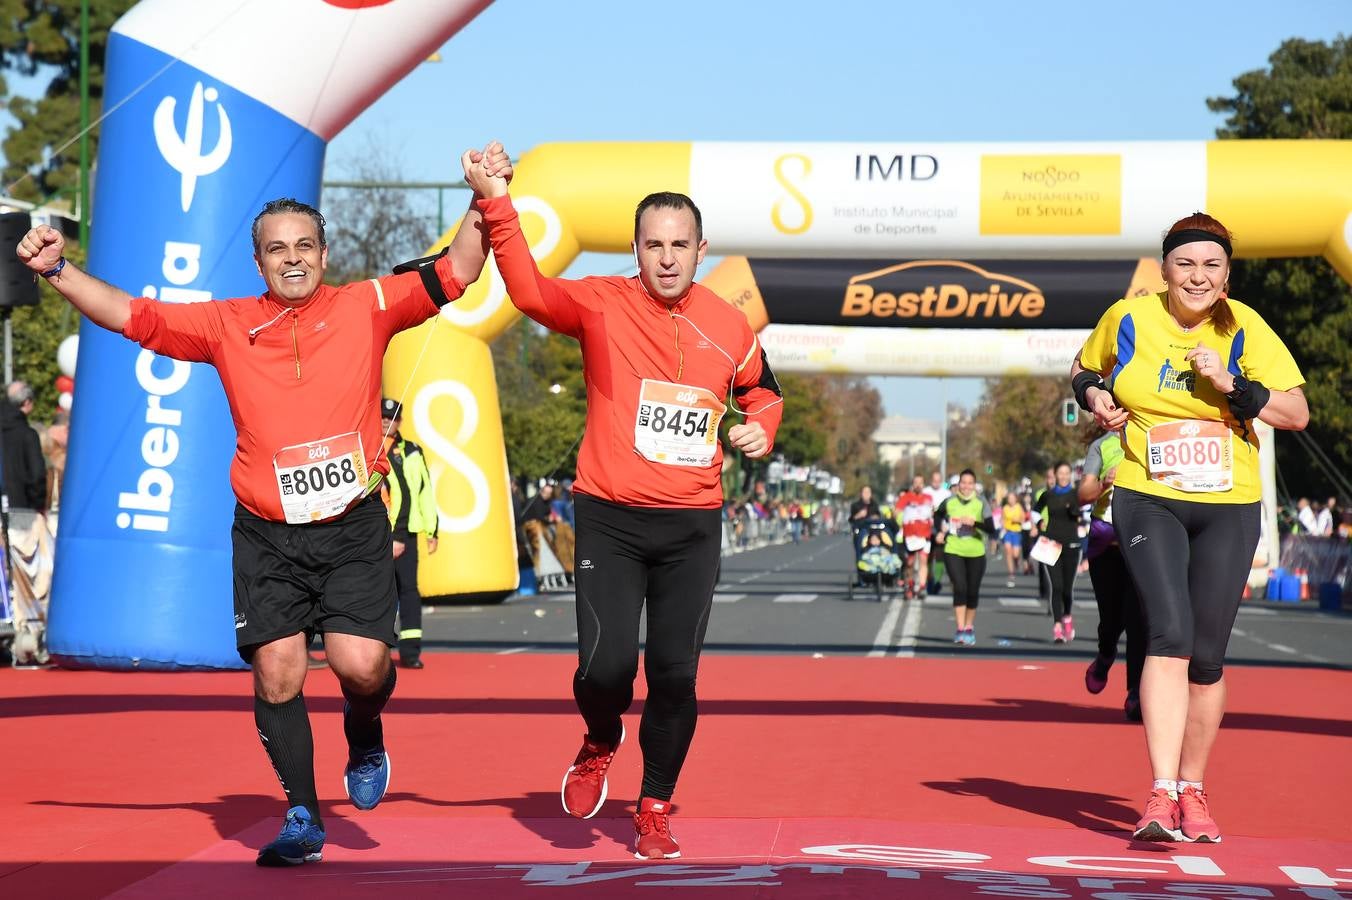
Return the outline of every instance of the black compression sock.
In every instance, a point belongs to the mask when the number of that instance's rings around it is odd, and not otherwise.
[[[310,813],[315,825],[322,827],[313,769],[313,738],[303,693],[278,705],[255,696],[254,712],[256,724],[260,738],[288,799],[288,806],[304,806]]]
[[[393,692],[397,679],[396,668],[390,664],[385,680],[375,694],[367,695],[352,694],[345,685],[342,690],[349,708],[344,718],[344,732],[348,742],[350,751],[365,751],[383,746],[383,727],[379,716]]]

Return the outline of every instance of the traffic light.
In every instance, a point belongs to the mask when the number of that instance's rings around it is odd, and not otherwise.
[[[1072,398],[1063,400],[1061,412],[1061,424],[1068,426],[1075,426],[1078,422],[1078,414],[1079,410],[1077,401]]]

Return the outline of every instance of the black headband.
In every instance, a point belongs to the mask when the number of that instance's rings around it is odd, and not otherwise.
[[[1232,257],[1232,246],[1228,238],[1200,229],[1182,229],[1166,235],[1163,241],[1163,250],[1162,254],[1165,258],[1172,250],[1181,245],[1194,242],[1205,241],[1217,243],[1225,251],[1227,258]]]

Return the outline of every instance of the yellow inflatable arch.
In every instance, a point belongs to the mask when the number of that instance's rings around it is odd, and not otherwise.
[[[1195,210],[1207,210],[1233,229],[1238,257],[1324,256],[1352,283],[1352,142],[1326,141],[999,144],[907,143],[587,143],[542,145],[521,157],[511,192],[535,256],[546,275],[561,273],[581,251],[629,252],[636,202],[654,190],[687,192],[701,206],[712,253],[779,257],[910,259],[936,254],[986,258],[1115,258],[1157,255],[1161,233],[1172,221]],[[386,358],[384,378],[389,391],[405,389],[405,430],[429,453],[443,535],[438,553],[422,557],[418,584],[425,597],[511,590],[517,586],[516,549],[505,454],[489,344],[518,317],[491,262],[483,277],[436,320],[396,338]],[[454,225],[435,247],[449,242]]]

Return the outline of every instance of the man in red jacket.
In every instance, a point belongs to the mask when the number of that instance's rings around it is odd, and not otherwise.
[[[631,703],[639,656],[639,620],[646,601],[648,624],[644,665],[648,690],[639,732],[644,778],[635,819],[637,857],[644,859],[676,858],[681,850],[670,832],[669,804],[696,725],[696,673],[718,573],[721,548],[720,424],[730,394],[747,420],[728,429],[728,442],[751,459],[769,453],[782,415],[782,395],[759,343],[744,314],[692,280],[706,250],[699,211],[687,196],[675,193],[649,194],[636,209],[634,249],[639,271],[635,278],[545,279],[531,257],[503,177],[472,161],[464,168],[488,228],[495,257],[513,304],[541,325],[576,338],[581,346],[588,407],[575,484],[576,581],[579,663],[573,679],[574,696],[588,728],[581,749],[565,774],[561,793],[565,811],[584,819],[597,814],[607,795],[607,769],[625,735],[621,717]]]
[[[314,784],[312,734],[302,690],[308,667],[307,644],[315,632],[324,633],[327,658],[345,694],[344,731],[349,747],[344,786],[357,809],[373,809],[388,789],[390,767],[380,715],[395,686],[395,670],[391,665],[396,595],[390,523],[376,488],[390,463],[383,453],[380,411],[382,360],[392,335],[427,320],[479,276],[488,248],[480,215],[473,207],[445,253],[407,272],[335,288],[322,283],[329,256],[321,213],[296,199],[278,199],[267,203],[252,225],[255,261],[268,290],[261,296],[192,303],[168,303],[131,295],[86,273],[63,257],[64,236],[46,225],[33,228],[17,246],[17,256],[92,321],[166,357],[212,364],[219,372],[238,435],[230,476],[237,502],[232,529],[235,626],[240,655],[253,666],[256,727],[289,801],[280,836],[259,851],[258,864],[280,866],[320,860],[325,837]],[[506,180],[512,171],[502,146],[495,143],[463,159]]]

